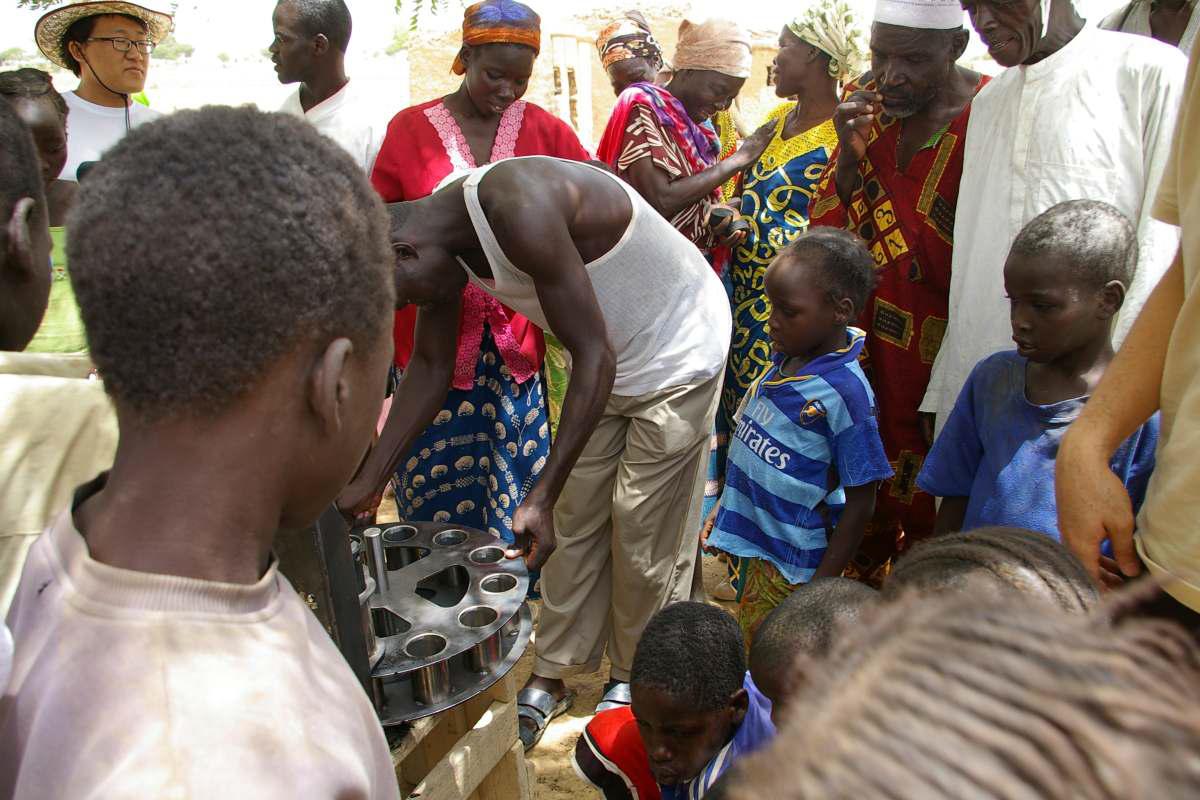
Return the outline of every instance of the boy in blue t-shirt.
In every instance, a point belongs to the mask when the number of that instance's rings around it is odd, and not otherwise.
[[[744,583],[738,616],[744,632],[750,640],[761,620],[797,586],[816,578],[840,575],[856,552],[874,508],[877,483],[893,474],[879,436],[872,389],[857,362],[864,345],[864,332],[846,326],[861,312],[874,282],[874,261],[859,238],[841,229],[817,227],[809,230],[779,254],[766,273],[765,290],[772,307],[768,323],[773,352],[771,365],[749,390],[739,410],[729,452],[725,485],[707,546],[744,558]]]
[[[936,528],[939,533],[996,525],[1028,528],[1060,540],[1055,495],[1055,460],[1063,434],[1080,412],[1114,356],[1110,325],[1121,306],[1137,263],[1137,241],[1133,227],[1121,212],[1102,201],[1078,200],[1057,204],[1031,221],[1016,237],[1004,269],[1005,288],[1010,300],[1013,337],[1018,350],[999,352],[981,361],[973,370],[918,478],[918,486],[941,499]],[[1110,464],[1130,492],[1135,514],[1142,501],[1153,465],[1160,422],[1156,414],[1119,447]]]

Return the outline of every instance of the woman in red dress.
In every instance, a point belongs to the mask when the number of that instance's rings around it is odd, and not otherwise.
[[[511,542],[512,515],[544,466],[550,439],[542,379],[539,374],[544,347],[541,330],[470,284],[464,291],[454,383],[443,408],[397,470],[395,485],[400,516],[408,520],[454,522],[487,530]],[[372,175],[374,186],[386,202],[413,200],[428,195],[447,178],[507,157],[540,155],[586,161],[590,156],[569,126],[537,106],[522,100],[540,47],[540,20],[535,12],[515,0],[487,0],[469,7],[464,16],[463,43],[452,70],[464,78],[456,92],[400,111],[390,123]],[[403,374],[412,352],[415,308],[398,310],[395,325],[396,364]]]

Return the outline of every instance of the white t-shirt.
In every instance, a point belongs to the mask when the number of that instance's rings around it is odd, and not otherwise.
[[[16,644],[10,682],[0,701],[0,797],[27,800],[49,798],[275,800],[309,798],[360,800],[399,800],[399,790],[387,742],[368,697],[324,629],[274,563],[255,585],[230,584],[119,569],[93,560],[67,508],[33,545],[7,622]]]
[[[1162,427],[1156,455],[1156,463],[1138,519],[1138,548],[1143,561],[1169,594],[1196,612],[1200,611],[1200,493],[1196,488],[1200,478],[1200,462],[1195,455],[1200,451],[1200,179],[1200,51],[1194,49],[1186,85],[1185,99],[1178,120],[1172,152],[1164,173],[1153,211],[1162,221],[1183,226],[1180,253],[1184,275],[1184,298],[1167,347],[1159,396]],[[1130,387],[1130,391],[1149,392],[1153,387]]]
[[[376,111],[378,101],[360,97],[353,88],[353,82],[348,82],[341,90],[305,112],[301,104],[299,85],[287,99],[280,110],[286,113],[305,118],[321,133],[337,142],[361,165],[367,175],[371,174],[386,131],[388,120]]]
[[[123,109],[98,105],[80,98],[71,90],[62,94],[70,110],[67,120],[68,146],[68,159],[58,178],[65,180],[76,181],[80,163],[99,160],[103,153],[123,137],[126,131],[125,113]],[[134,127],[161,117],[162,113],[132,101],[129,109],[130,125]]]

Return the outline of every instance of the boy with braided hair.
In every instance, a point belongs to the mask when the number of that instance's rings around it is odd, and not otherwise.
[[[1078,559],[1062,544],[1041,533],[1017,528],[987,527],[964,533],[945,534],[919,543],[900,559],[884,584],[882,591],[884,599],[893,599],[913,589],[924,593],[968,590],[974,594],[997,595],[1015,593],[1047,601],[1067,612],[1082,613],[1091,610],[1099,601],[1098,589]]]
[[[1121,800],[1125,798],[1196,797],[1200,786],[1200,649],[1177,624],[1129,618],[1130,595],[1099,615],[1068,614],[1016,597],[973,599],[957,595],[930,597],[914,592],[894,603],[881,605],[871,618],[837,641],[829,656],[805,667],[808,683],[795,701],[806,713],[787,722],[772,745],[735,767],[725,797],[734,800],[821,800],[851,798],[886,798],[932,800],[1005,800],[1034,797],[1050,800]]]

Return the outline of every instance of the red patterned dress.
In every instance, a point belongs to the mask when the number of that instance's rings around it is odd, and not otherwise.
[[[541,330],[476,287],[469,284],[463,293],[454,381],[442,410],[398,467],[395,484],[402,519],[453,522],[479,528],[511,541],[512,515],[543,468],[549,447],[546,401],[540,370],[544,346]],[[431,194],[447,177],[474,169],[477,165],[461,129],[441,98],[402,110],[391,121],[371,177],[373,185],[386,202],[414,200]],[[518,100],[502,114],[488,163],[517,156],[540,155],[585,161],[591,158],[567,124],[533,104]],[[416,312],[411,306],[397,311],[394,329],[396,364],[403,371],[411,358]]]

